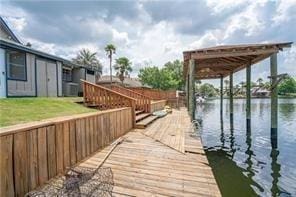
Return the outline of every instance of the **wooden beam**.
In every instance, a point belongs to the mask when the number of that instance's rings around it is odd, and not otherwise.
[[[278,52],[278,49],[276,48],[273,48],[269,49],[256,49],[249,51],[250,50],[246,50],[231,52],[226,52],[220,51],[222,52],[216,52],[216,51],[209,53],[211,52],[205,53],[193,53],[191,54],[191,58],[196,59],[208,59],[213,58],[230,57],[244,56],[253,55],[258,55],[274,53]]]

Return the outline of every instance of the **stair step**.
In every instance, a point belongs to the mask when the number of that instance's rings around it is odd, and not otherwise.
[[[136,110],[136,115],[138,115],[144,112],[144,110]]]
[[[140,121],[136,123],[136,128],[140,129],[144,129],[150,124],[158,118],[158,116],[153,116],[153,115],[148,117],[144,119],[143,119]]]
[[[144,119],[145,118],[151,115],[151,113],[143,113],[136,116],[136,122],[137,122]]]

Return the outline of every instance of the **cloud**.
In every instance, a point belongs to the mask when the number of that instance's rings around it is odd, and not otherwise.
[[[72,59],[80,49],[85,48],[96,51],[100,60],[104,64],[103,72],[108,75],[109,63],[103,47],[108,43],[114,43],[117,47],[117,52],[115,58],[126,56],[133,62],[134,70],[132,75],[135,76],[139,70],[147,64],[161,66],[166,62],[177,58],[182,59],[182,51],[222,44],[259,43],[266,42],[295,41],[296,29],[294,24],[296,19],[296,5],[295,0],[282,0],[276,1],[260,0],[256,1],[248,0],[238,1],[234,0],[168,1],[151,1],[147,0],[135,1],[80,1],[66,1],[1,1],[0,15],[5,19],[11,28],[24,43],[31,42],[34,48],[67,58]],[[279,54],[279,72],[289,72],[296,76],[295,65],[295,47]],[[253,67],[252,77],[266,77],[269,72],[269,65],[268,60]],[[236,74],[237,78],[243,78],[245,74],[243,71]]]

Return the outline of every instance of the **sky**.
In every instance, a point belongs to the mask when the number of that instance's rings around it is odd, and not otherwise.
[[[193,0],[174,1],[170,0],[154,1],[147,0],[133,1],[80,1],[74,0],[59,1],[55,0],[51,1],[14,1],[0,0],[0,14],[19,39],[24,43],[30,42],[34,48],[69,59],[74,58],[79,50],[86,48],[97,53],[99,59],[103,65],[103,74],[109,74],[108,62],[104,47],[109,43],[113,43],[117,48],[115,58],[126,56],[133,62],[132,76],[137,76],[139,69],[149,65],[162,67],[164,63],[178,59],[183,60],[182,51],[220,45],[232,44],[277,42],[296,41],[296,0]],[[295,43],[290,49],[286,49],[278,55],[278,72],[296,76],[296,48]],[[252,66],[252,80],[255,81],[260,77],[266,81],[269,74],[269,59]],[[234,84],[245,80],[245,70],[234,74]],[[218,84],[218,80],[212,80],[214,84]]]

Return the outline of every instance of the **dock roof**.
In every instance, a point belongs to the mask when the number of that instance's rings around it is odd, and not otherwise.
[[[184,62],[183,76],[186,77],[188,70],[189,60],[192,59],[195,61],[196,67],[196,72],[195,77],[198,79],[209,79],[220,78],[221,76],[225,77],[232,73],[236,72],[247,67],[247,65],[252,65],[258,63],[258,62],[267,58],[273,54],[278,52],[286,48],[291,47],[292,42],[281,42],[279,43],[253,44],[229,45],[224,45],[194,50],[185,51],[183,52]]]

